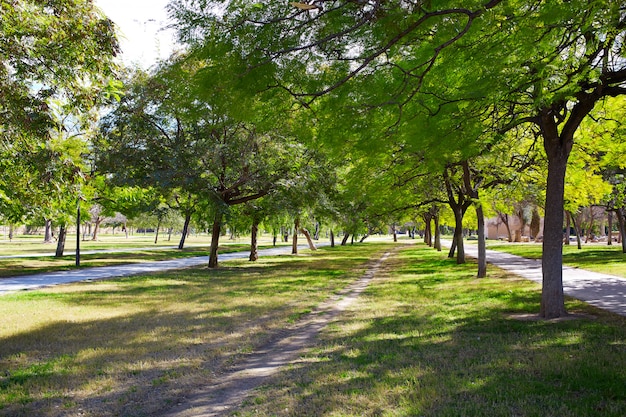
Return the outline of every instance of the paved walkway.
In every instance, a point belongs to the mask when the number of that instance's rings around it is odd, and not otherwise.
[[[565,294],[593,305],[626,317],[626,279],[606,274],[593,272],[577,268],[563,266],[563,286]],[[506,253],[491,250],[487,250],[487,261],[491,264],[525,278],[542,284],[542,277],[541,260],[533,260],[524,258]],[[464,246],[466,255],[476,258],[478,257],[478,250],[477,245],[465,242]],[[446,242],[448,246],[450,242]]]
[[[116,266],[95,267],[28,275],[12,278],[0,279],[0,296],[11,292],[34,289],[49,286],[73,282],[94,280],[143,274],[208,264],[209,256],[203,256],[161,261],[129,264]],[[291,246],[282,246],[274,248],[259,250],[259,256],[272,256],[291,252]],[[245,258],[249,256],[248,251],[219,254],[219,262],[231,259]],[[303,249],[309,246],[302,246]]]

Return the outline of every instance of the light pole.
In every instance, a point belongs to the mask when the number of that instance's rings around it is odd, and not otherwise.
[[[77,229],[76,244],[75,263],[76,267],[80,267],[80,228],[81,222],[80,203],[81,199],[80,192],[77,197],[77,223],[76,225]]]

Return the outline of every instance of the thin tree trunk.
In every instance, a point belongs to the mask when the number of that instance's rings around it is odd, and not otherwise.
[[[182,250],[184,247],[185,241],[188,234],[189,227],[191,219],[191,213],[186,213],[185,218],[184,224],[183,226],[181,238],[177,249]]]
[[[156,245],[158,243],[159,229],[160,231],[161,220],[158,220],[157,226],[156,228],[155,239],[154,244]]]
[[[103,220],[104,219],[98,216],[96,219],[94,226],[93,234],[92,237],[92,241],[97,241],[98,239],[98,235],[100,228],[100,226]]]
[[[250,252],[249,261],[257,261],[258,259],[258,242],[257,238],[258,232],[258,222],[256,218],[253,218],[253,223],[251,229],[251,237]]]
[[[439,222],[439,213],[438,213],[434,215],[435,236],[435,243],[434,245],[436,250],[440,252],[442,250],[441,243],[441,234]]]
[[[330,245],[331,247],[335,247],[334,233],[333,230],[330,230]]]
[[[308,230],[303,228],[300,228],[300,231],[305,237],[309,246],[309,249],[313,251],[317,250],[317,249],[314,243]]]
[[[341,243],[341,246],[345,246],[346,245],[350,235],[349,233],[344,233],[344,236]]]
[[[626,220],[624,214],[624,209],[619,207],[616,211],[620,236],[620,240],[622,247],[622,252],[626,254],[626,241],[625,237],[626,233]]]
[[[582,249],[581,239],[580,234],[579,225],[576,220],[576,219],[572,212],[568,212],[569,217],[571,220],[575,231],[577,242],[577,246],[579,250]],[[568,239],[566,240],[569,240],[569,236]]]
[[[59,229],[59,233],[58,237],[56,250],[55,257],[62,257],[64,253],[65,243],[67,232],[66,226],[65,225],[61,225]]]
[[[215,214],[212,230],[210,254],[208,268],[218,268],[218,248],[221,229],[221,225],[222,215],[219,212]]]
[[[476,212],[478,223],[478,269],[477,278],[483,278],[487,276],[487,266],[486,251],[485,230],[485,226],[484,213],[481,205],[479,201],[476,205]]]
[[[455,255],[457,243],[456,245],[456,239],[453,237],[451,244],[451,246],[448,254],[448,258],[453,258]]]
[[[299,218],[294,219],[294,231],[292,241],[292,254],[297,254],[298,252],[298,246],[297,248],[298,242],[298,237],[297,237],[300,224]]]
[[[44,243],[52,243],[53,241],[52,224],[52,220],[50,219],[46,219],[45,222]],[[10,235],[10,240],[12,237],[10,233]]]
[[[463,264],[466,262],[464,249],[463,234],[463,215],[462,210],[459,208],[454,210],[455,222],[454,239],[456,243],[457,264]]]
[[[608,246],[612,246],[612,237],[613,217],[613,213],[610,211],[607,212],[608,216],[608,227],[607,240],[607,244]]]

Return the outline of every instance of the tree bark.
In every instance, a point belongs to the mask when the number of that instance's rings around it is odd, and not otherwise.
[[[333,230],[330,230],[330,245],[331,247],[335,247],[334,233]]]
[[[463,213],[460,207],[458,207],[453,210],[455,219],[454,239],[456,243],[456,254],[457,264],[463,264],[466,262],[464,249],[463,234]]]
[[[300,232],[304,235],[307,240],[308,246],[309,244],[309,249],[313,251],[317,250],[317,249],[314,243],[308,230],[303,228],[300,228]]]
[[[180,240],[179,242],[178,249],[181,250],[184,248],[185,241],[188,234],[189,227],[191,219],[191,213],[186,213],[183,227],[182,231],[182,235]]]
[[[608,227],[607,240],[607,244],[608,246],[612,246],[612,237],[613,217],[613,213],[610,211],[607,212],[608,222]]]
[[[92,241],[97,241],[101,223],[102,223],[103,219],[102,217],[98,216],[95,221],[94,225],[94,229],[92,237]]]
[[[456,239],[453,237],[451,244],[451,246],[448,254],[448,258],[453,258],[455,255],[457,243],[456,245]]]
[[[341,243],[341,246],[345,246],[346,245],[350,235],[350,233],[344,233],[344,236]]]
[[[574,229],[576,236],[577,243],[577,247],[579,250],[582,249],[582,245],[581,240],[579,225],[577,221],[576,222],[576,218],[572,212],[568,212],[569,218],[571,219]],[[567,239],[568,241],[569,239],[569,235]]]
[[[250,252],[249,261],[257,261],[258,259],[258,242],[257,238],[258,232],[258,223],[257,219],[253,218],[253,223],[251,227],[251,237]]]
[[[59,233],[58,237],[56,250],[55,255],[55,257],[62,257],[64,253],[65,243],[67,232],[66,226],[62,224],[59,228]],[[76,232],[79,233],[79,231]]]
[[[157,226],[156,229],[154,244],[156,245],[158,243],[159,229],[160,231],[161,220],[158,220]],[[95,237],[95,232],[94,235]]]
[[[543,126],[544,146],[548,159],[548,168],[545,209],[542,266],[542,296],[540,310],[540,316],[547,319],[557,318],[567,314],[564,303],[562,267],[562,258],[565,178],[567,162],[573,141],[562,142],[558,134],[555,123],[547,121]]]
[[[566,216],[566,232],[564,238],[564,244],[569,246],[570,244],[570,238],[571,220],[571,216],[569,212],[567,212],[565,218]]]
[[[435,237],[435,243],[434,245],[436,250],[440,252],[442,250],[441,243],[441,234],[439,222],[439,213],[436,213],[434,216]]]
[[[46,219],[45,222],[44,243],[52,243],[53,241],[52,226],[52,220],[50,219]],[[11,240],[12,236],[10,236]]]
[[[424,222],[425,220],[424,237],[424,243],[426,243],[429,247],[433,247],[432,230],[432,216],[428,213],[423,216]]]
[[[298,246],[297,248],[298,242],[298,237],[297,237],[300,224],[299,218],[294,219],[294,231],[292,241],[292,254],[297,254],[298,252]]]
[[[221,213],[216,213],[215,216],[212,228],[211,245],[210,250],[210,254],[208,268],[218,268],[218,248],[221,229],[221,225],[222,217]]]
[[[498,212],[498,216],[499,218],[505,226],[506,230],[507,230],[508,242],[512,242],[513,241],[513,237],[511,231],[509,223],[509,218],[508,214]]]
[[[476,213],[478,221],[478,269],[477,278],[483,278],[487,276],[487,265],[486,252],[485,229],[485,225],[484,214],[481,203],[477,201],[476,206]]]
[[[620,240],[622,247],[622,252],[626,254],[626,241],[625,237],[626,233],[626,221],[625,217],[624,208],[617,208],[616,211],[620,236]]]

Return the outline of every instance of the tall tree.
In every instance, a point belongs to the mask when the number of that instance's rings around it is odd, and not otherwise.
[[[232,96],[224,90],[229,84],[220,84],[218,77],[229,68],[216,68],[190,56],[167,64],[152,75],[138,73],[117,108],[104,119],[99,166],[102,170],[114,172],[116,180],[122,183],[154,187],[166,196],[178,196],[178,207],[193,207],[180,204],[182,195],[190,195],[186,200],[190,204],[195,197],[209,203],[213,217],[211,250],[209,267],[217,267],[218,245],[224,217],[231,206],[248,202],[267,195],[283,181],[288,181],[296,174],[296,161],[302,158],[302,148],[288,129],[280,130],[276,126],[285,126],[285,116],[276,117],[278,109],[234,91]],[[239,95],[241,102],[233,104],[230,100]]]

